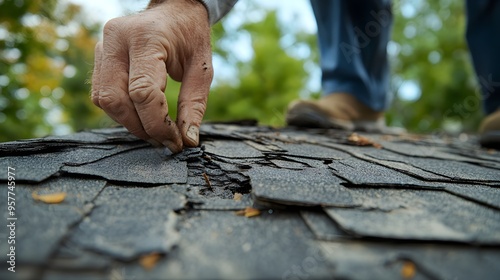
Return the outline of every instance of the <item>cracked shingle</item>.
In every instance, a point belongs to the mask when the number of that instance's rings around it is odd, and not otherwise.
[[[166,253],[176,244],[178,237],[175,228],[177,221],[177,215],[172,211],[183,208],[186,202],[185,197],[166,186],[144,188],[109,186],[101,192],[95,202],[96,207],[88,217],[80,223],[70,238],[71,243],[75,244],[82,248],[110,256],[114,258],[127,261],[146,253],[156,252],[161,253]]]
[[[49,257],[57,248],[59,243],[68,233],[71,227],[81,219],[91,209],[93,200],[105,185],[106,181],[91,179],[61,178],[46,181],[37,185],[26,185],[18,184],[15,190],[16,206],[16,240],[16,259],[19,263],[40,265],[45,263]],[[47,194],[61,192],[67,193],[64,201],[58,204],[46,204],[42,202],[34,201],[31,194],[35,191],[40,194]],[[0,242],[0,251],[7,252],[7,242]],[[7,202],[7,192],[3,190],[0,194],[0,199]],[[0,227],[0,235],[7,236],[7,226]],[[0,261],[5,262],[6,254],[1,254]],[[3,215],[8,215],[6,210]]]
[[[91,163],[78,166],[64,166],[61,170],[73,174],[98,176],[114,182],[140,183],[145,184],[164,184],[187,183],[187,165],[185,161],[178,160],[172,157],[166,158],[155,149],[149,148],[143,148],[129,151],[118,154],[111,158],[107,158]]]

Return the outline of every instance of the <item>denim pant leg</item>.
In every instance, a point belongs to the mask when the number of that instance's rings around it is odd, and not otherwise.
[[[481,86],[483,105],[485,113],[490,114],[500,108],[500,1],[496,0],[466,0],[467,16],[467,29],[466,36],[473,61],[474,66],[478,80]]]
[[[386,47],[390,37],[392,23],[391,0],[337,0],[333,1],[317,0],[310,0],[317,21],[320,52],[320,61],[322,72],[322,85],[324,95],[336,92],[342,92],[352,94],[360,101],[376,111],[382,111],[387,108],[392,97],[389,93],[389,71]]]

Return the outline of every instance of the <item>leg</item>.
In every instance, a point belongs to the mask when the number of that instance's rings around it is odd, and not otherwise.
[[[382,112],[387,108],[390,101],[388,90],[389,78],[389,71],[386,48],[389,40],[392,21],[392,15],[390,7],[390,0],[338,0],[334,1],[316,0],[311,0],[312,7],[316,17],[321,58],[323,97],[318,101],[295,101],[289,105],[286,120],[289,125],[307,127],[338,128],[352,130],[361,130],[377,132],[398,133],[401,129],[391,129],[386,127]]]
[[[386,49],[390,36],[392,21],[392,15],[389,0],[373,0],[369,1],[353,0],[326,1],[322,0],[311,0],[312,7],[317,21],[322,73],[322,82],[324,94],[343,92],[354,96],[365,105],[376,111],[382,111],[386,109],[390,101],[388,92],[389,72]]]
[[[485,114],[491,114],[500,108],[500,39],[497,35],[500,33],[500,2],[493,0],[467,0],[467,31],[466,36],[473,61],[474,66],[482,91],[482,96]]]
[[[484,110],[486,114],[486,117],[481,124],[480,130],[480,143],[484,146],[494,148],[500,148],[500,47],[500,38],[497,36],[500,31],[500,2],[493,0],[467,0],[466,4],[467,10],[467,31],[466,35],[478,81],[480,83]]]

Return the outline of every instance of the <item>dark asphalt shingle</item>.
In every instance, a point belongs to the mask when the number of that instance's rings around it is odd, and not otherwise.
[[[392,168],[358,159],[353,157],[344,160],[334,161],[328,165],[336,175],[346,180],[350,183],[354,185],[378,187],[403,187],[426,188],[443,188],[434,183],[421,180],[406,174],[400,172]]]
[[[379,189],[364,197],[363,208],[355,209],[327,208],[325,212],[337,222],[343,230],[361,236],[373,237],[389,239],[435,241],[450,241],[490,245],[500,245],[500,221],[498,211],[469,201],[445,192],[416,190],[401,190]],[[388,202],[394,206],[388,207]]]
[[[335,267],[335,274],[340,279],[392,279],[397,280],[406,279],[497,279],[500,272],[500,269],[497,264],[500,260],[500,251],[495,248],[485,248],[469,246],[438,244],[414,244],[379,242],[349,242],[337,241],[335,242],[320,242],[320,247],[326,262]],[[402,268],[406,265],[410,267],[411,274],[404,273]],[[404,275],[413,275],[413,277],[404,277]]]
[[[175,229],[178,217],[172,210],[182,209],[186,202],[184,197],[167,186],[144,188],[107,186],[95,201],[95,208],[85,220],[81,222],[72,235],[70,241],[88,250],[108,255],[119,260],[128,261],[150,252],[166,253],[178,242],[178,234]]]
[[[286,278],[402,279],[402,269],[410,263],[415,264],[414,279],[444,279],[469,278],[494,279],[498,272],[500,233],[500,161],[497,152],[481,149],[473,143],[442,136],[388,135],[364,134],[383,147],[357,146],[347,140],[351,132],[332,130],[258,127],[235,123],[202,125],[200,147],[186,149],[178,155],[166,156],[163,149],[154,148],[130,134],[123,128],[98,129],[69,135],[0,143],[0,167],[5,170],[9,166],[16,167],[16,196],[19,200],[18,259],[22,266],[14,279],[36,278],[39,274],[48,279],[157,279],[167,275],[172,278]],[[46,192],[65,191],[68,195],[63,203],[50,205],[34,201],[30,194],[35,190]],[[147,270],[139,264],[143,255],[161,253],[161,258],[153,269]],[[235,210],[258,209],[258,214],[251,218],[236,215]],[[0,174],[0,182],[5,185],[7,178],[5,172]],[[6,192],[0,192],[0,199],[6,201]],[[0,242],[1,252],[6,251],[5,242]],[[4,228],[0,228],[0,237],[7,235]],[[0,256],[5,268],[5,256]]]
[[[17,218],[16,225],[16,258],[19,263],[38,265],[44,264],[58,247],[60,242],[66,237],[71,230],[72,226],[79,222],[93,207],[92,202],[104,187],[106,182],[102,180],[69,178],[58,178],[48,180],[37,185],[28,185],[18,184],[14,191],[16,202],[15,213]],[[32,192],[42,195],[62,192],[66,192],[66,197],[61,204],[46,204],[32,199]],[[7,238],[8,234],[6,224],[0,228],[0,236]],[[1,201],[7,201],[7,191],[5,187],[0,194]],[[0,252],[7,252],[7,242],[0,242]],[[6,206],[2,217],[6,220],[8,214]],[[0,260],[5,263],[7,256],[2,253]]]
[[[173,279],[294,279],[298,277],[296,267],[300,267],[311,258],[319,258],[319,250],[312,242],[312,234],[297,213],[274,211],[270,213],[265,211],[258,217],[249,219],[226,211],[197,211],[191,215],[180,225],[179,233],[182,237],[177,250],[168,256],[163,264],[154,271],[144,274],[144,270],[140,267],[132,267],[127,271],[127,275],[142,275],[147,279],[161,279],[166,275]],[[307,267],[307,272],[310,279],[321,279],[328,278],[332,270],[322,263],[318,263],[314,268]]]
[[[269,167],[254,167],[248,171],[251,181],[253,189],[252,193],[258,200],[269,201],[289,205],[314,206],[326,206],[353,207],[361,204],[348,188],[341,185],[344,181],[333,175],[331,171],[327,169],[319,169],[311,168],[300,170],[292,170]]]
[[[205,151],[209,154],[213,154],[221,157],[241,159],[255,158],[259,158],[263,157],[263,154],[257,150],[241,141],[228,140],[222,141],[208,141],[204,143],[205,147]]]
[[[137,183],[148,184],[162,184],[187,183],[187,165],[185,161],[180,161],[173,157],[166,158],[158,150],[151,148],[144,149],[137,149],[121,153],[113,157],[104,158],[98,161],[83,165],[75,166],[64,166],[61,170],[68,173],[75,174],[97,176],[101,177],[113,182]]]

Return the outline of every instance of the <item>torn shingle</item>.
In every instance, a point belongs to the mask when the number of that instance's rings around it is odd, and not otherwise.
[[[178,235],[175,229],[177,221],[177,215],[172,211],[184,208],[186,202],[185,197],[166,186],[144,188],[107,186],[95,201],[95,208],[89,216],[82,222],[71,236],[70,242],[84,249],[104,254],[113,258],[123,260],[131,260],[143,254],[153,252],[166,253],[177,243]]]
[[[18,184],[15,190],[16,214],[17,219],[16,224],[16,259],[19,263],[39,265],[45,263],[65,236],[69,234],[71,227],[81,219],[92,207],[92,202],[103,188],[106,182],[102,180],[67,178],[58,178],[46,181],[35,186]],[[63,192],[66,193],[66,198],[62,203],[56,204],[47,204],[35,201],[32,197],[32,193],[35,191],[40,194],[46,194]],[[7,252],[7,242],[0,242],[0,251]],[[0,228],[0,236],[7,236],[7,227],[4,226]],[[7,191],[2,191],[0,194],[1,201],[7,201]],[[3,263],[6,259],[6,254],[1,254],[0,259]]]
[[[61,169],[67,173],[85,175],[98,176],[114,182],[138,183],[145,184],[164,184],[187,183],[187,165],[185,161],[178,160],[172,157],[166,158],[155,149],[149,148],[133,150],[118,154],[111,158],[107,158],[88,164],[77,166],[65,166]]]

